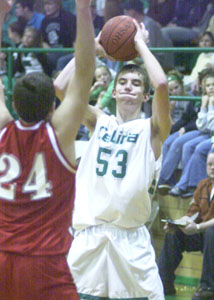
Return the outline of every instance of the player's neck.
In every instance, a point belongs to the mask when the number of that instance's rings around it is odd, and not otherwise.
[[[142,111],[138,110],[134,112],[121,111],[117,110],[117,112],[116,116],[119,123],[120,124],[130,121],[138,119],[142,118],[141,117],[141,112]]]

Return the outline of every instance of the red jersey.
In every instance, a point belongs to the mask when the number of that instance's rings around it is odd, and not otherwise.
[[[72,238],[69,229],[71,222],[75,188],[75,173],[76,169],[71,166],[64,156],[58,144],[53,127],[48,123],[42,121],[31,126],[24,125],[19,121],[12,121],[0,131],[0,251],[14,252],[27,255],[54,255],[67,253],[70,246]]]

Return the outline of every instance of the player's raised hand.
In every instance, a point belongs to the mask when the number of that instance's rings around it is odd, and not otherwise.
[[[134,23],[136,27],[137,31],[135,35],[134,41],[137,42],[140,40],[142,40],[147,44],[149,41],[149,34],[145,27],[146,26],[142,23],[139,24],[135,19],[134,22]]]
[[[100,42],[100,41],[101,31],[95,39],[95,47],[96,55],[99,57],[105,58],[110,60],[112,61],[116,61],[115,59],[107,54]]]
[[[80,8],[89,7],[91,3],[91,0],[76,0],[76,3]]]

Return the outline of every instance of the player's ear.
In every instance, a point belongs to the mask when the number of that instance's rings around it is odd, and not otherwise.
[[[115,98],[116,96],[116,92],[114,88],[112,91],[112,97]]]
[[[150,94],[144,94],[144,102],[148,102],[150,98]]]

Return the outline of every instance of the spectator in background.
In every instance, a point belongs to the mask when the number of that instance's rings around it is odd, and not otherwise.
[[[107,66],[103,65],[99,65],[101,66],[97,66],[95,70],[95,81],[90,90],[90,94],[89,103],[92,105],[96,105],[98,101],[100,103],[102,97],[108,88],[109,85],[112,80],[112,76],[110,71]]]
[[[18,53],[17,57],[14,63],[14,72],[17,76],[22,74],[28,74],[34,72],[44,72],[48,75],[50,75],[50,73],[49,68],[47,63],[46,54],[42,53],[28,52],[26,53]],[[22,42],[19,48],[40,48],[41,46],[41,37],[40,32],[36,29],[32,27],[26,27],[22,38]]]
[[[26,23],[25,19],[21,18],[19,20],[14,22],[9,25],[8,30],[8,36],[10,41],[10,45],[14,47],[19,47],[19,46],[21,43],[22,38],[25,26],[26,26]],[[6,74],[7,72],[7,54],[2,52],[1,54],[0,52],[0,63],[1,69],[0,74]],[[13,57],[15,61],[17,57],[17,53],[15,52],[14,51],[13,56]]]
[[[21,18],[19,17],[25,18],[27,23],[26,26],[30,26],[39,30],[41,27],[42,20],[44,19],[44,14],[39,13],[35,11],[34,10],[34,1],[30,0],[16,0],[16,14],[17,18]]]
[[[96,0],[92,0],[91,3],[91,10],[93,21],[95,31],[95,35],[96,37],[101,30],[102,30],[104,23],[104,17],[99,15],[98,16]]]
[[[185,226],[173,226],[167,223],[164,227],[166,234],[161,252],[159,258],[158,266],[160,275],[163,283],[165,295],[172,295],[176,293],[174,285],[175,275],[174,273],[182,259],[182,255],[184,251],[190,252],[195,251],[199,251],[203,252],[203,260],[202,273],[200,281],[200,285],[194,293],[192,300],[209,300],[214,299],[214,253],[213,249],[214,239],[214,151],[212,150],[208,155],[206,164],[207,178],[201,181],[198,185],[189,209],[185,215],[185,216],[177,220]],[[197,218],[193,220],[190,218],[196,214]]]
[[[96,0],[96,4],[97,12],[98,16],[104,17],[104,13],[106,1],[109,1],[107,0]]]
[[[191,74],[184,77],[185,81],[185,86],[190,88],[193,94],[197,94],[199,91],[199,79],[198,74],[203,70],[209,68],[214,68],[214,53],[212,52],[204,52],[200,53],[192,70]],[[204,31],[199,38],[199,42],[198,46],[202,48],[205,48],[214,47],[214,38],[211,32],[207,31]]]
[[[150,0],[149,3],[149,8],[147,14],[149,17],[153,19],[159,23],[161,27],[164,26],[166,26],[170,21],[174,15],[175,10],[176,0]]]
[[[118,1],[112,0],[106,0],[105,5],[104,11],[104,15],[105,23],[110,19],[114,17],[119,15],[123,15],[124,14],[123,5],[123,1],[121,0],[116,0]]]
[[[126,15],[128,15],[136,19],[139,23],[143,22],[145,26],[149,33],[149,42],[148,46],[151,47],[167,47],[172,46],[171,42],[169,40],[165,39],[161,32],[161,29],[159,24],[154,20],[148,16],[144,15],[144,8],[143,3],[139,0],[128,0],[125,6],[125,11]],[[159,53],[155,54],[156,57],[159,61],[164,69],[167,70],[172,69],[174,66],[173,55],[170,53]]]
[[[169,94],[172,96],[187,96],[187,94],[184,89],[183,80],[183,76],[180,72],[175,69],[170,71],[169,71],[167,75],[168,82]],[[170,103],[170,113],[172,121],[172,122],[171,133],[176,131],[175,127],[177,130],[178,126],[176,123],[180,121],[185,114],[185,113],[190,102],[188,101],[181,101],[171,100]],[[185,130],[183,127],[183,132],[185,132]]]
[[[171,20],[168,25],[162,28],[162,33],[164,37],[172,42],[174,46],[178,45],[179,46],[187,46],[192,42],[197,40],[201,32],[202,32],[207,28],[209,21],[211,17],[214,13],[214,7],[213,0],[176,0],[175,12]]]
[[[12,43],[8,35],[8,29],[10,25],[11,24],[18,20],[17,19],[15,12],[15,5],[14,3],[11,7],[10,11],[8,11],[4,18],[4,21],[2,25],[2,47],[11,47],[12,45]]]
[[[61,4],[61,0],[44,0],[44,5],[45,17],[42,22],[41,30],[43,41],[43,47],[48,48],[62,48],[73,47],[75,39],[76,33],[76,17],[72,14],[62,9]],[[65,55],[65,53],[62,52],[58,53],[48,53],[47,57],[51,69],[53,72],[56,68],[57,61],[59,57]]]
[[[13,46],[17,47],[21,44],[22,38],[26,24],[26,20],[24,18],[20,17],[18,21],[11,23],[8,29],[8,35],[10,39]]]
[[[187,197],[192,196],[197,185],[200,181],[206,177],[206,164],[204,159],[197,161],[200,156],[197,154],[202,153],[206,156],[207,153],[211,147],[211,140],[210,136],[214,134],[214,72],[210,71],[204,79],[204,87],[201,106],[196,123],[198,129],[202,134],[197,138],[186,142],[183,147],[182,160],[182,173],[181,177],[174,187],[168,193],[173,196],[180,196],[184,198]]]
[[[95,32],[95,36],[97,36],[100,31],[102,30],[104,23],[104,17],[98,15],[97,12],[96,0],[92,0],[90,5],[91,7],[91,11],[93,22]],[[72,58],[73,56],[73,54],[66,54],[68,55],[64,55],[58,59],[56,67],[56,71],[61,71],[67,64]]]
[[[184,144],[191,139],[197,137],[199,133],[196,126],[197,108],[194,101],[189,101],[185,111],[184,111],[179,120],[178,120],[173,124],[171,129],[171,133],[168,137],[163,144],[162,151],[163,156],[162,165],[158,186],[158,192],[163,195],[168,193],[169,189],[176,184],[176,171],[182,156],[182,149]],[[187,95],[185,91],[181,74],[175,71],[169,72],[167,77],[168,81],[168,87],[170,96],[185,96]]]

